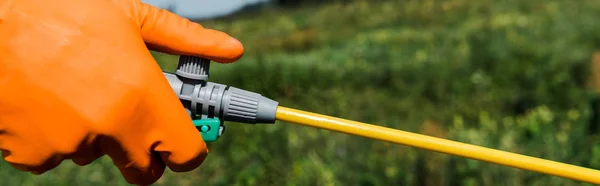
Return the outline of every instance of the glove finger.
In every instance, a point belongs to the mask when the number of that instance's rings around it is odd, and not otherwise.
[[[138,143],[143,140],[132,140],[132,138],[136,138],[140,135],[132,134],[118,140],[111,138],[103,138],[101,144],[101,148],[112,160],[114,164],[119,170],[128,183],[138,185],[149,185],[154,183],[161,177],[164,172],[165,166],[157,155],[148,152],[146,145]]]
[[[85,166],[91,163],[101,157],[105,155],[104,154],[100,152],[91,152],[93,153],[88,153],[79,155],[75,157],[71,158],[73,163],[74,163],[80,166]]]
[[[36,174],[42,174],[58,166],[66,157],[58,154],[46,145],[39,145],[39,143],[35,143],[37,137],[27,138],[23,138],[14,134],[9,136],[2,134],[0,137],[0,149],[3,159],[13,167],[18,170],[29,172]],[[29,148],[16,148],[26,146]],[[35,139],[32,143],[31,139]]]
[[[163,164],[158,156],[151,156],[150,162],[150,166],[146,169],[140,169],[133,167],[122,166],[118,166],[121,173],[129,184],[144,185],[150,185],[156,182],[163,174],[165,169],[165,165]]]
[[[2,155],[5,160],[13,167],[18,170],[25,171],[29,172],[33,174],[38,175],[42,174],[57,167],[65,158],[61,156],[53,156],[48,159],[41,164],[40,164],[36,166],[30,166],[12,161],[8,158],[10,156],[11,152],[6,150],[2,150]]]
[[[200,57],[222,63],[228,63],[236,61],[242,57],[244,50],[242,44],[236,39],[223,32],[204,28],[199,24],[195,23],[166,10],[155,7],[137,0],[137,6],[138,18],[137,22],[139,22],[143,39],[152,50],[163,52],[175,55],[187,55]]]
[[[99,147],[98,144],[99,139],[95,139],[93,140],[89,140],[92,142],[87,142],[82,144],[79,149],[76,153],[72,154],[70,159],[76,164],[80,166],[84,166],[89,164],[96,160],[97,159],[105,155]]]
[[[152,116],[151,120],[157,124],[156,130],[152,131],[152,135],[148,136],[153,148],[153,152],[157,152],[161,156],[164,163],[172,170],[176,172],[182,172],[194,169],[202,164],[208,153],[208,150],[202,137],[193,124],[191,119],[187,113],[176,95],[172,91],[169,84],[164,77],[156,81],[159,89],[148,92],[148,96],[145,100],[148,110],[145,116]]]

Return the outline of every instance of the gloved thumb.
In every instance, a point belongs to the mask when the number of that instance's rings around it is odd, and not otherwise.
[[[242,57],[244,50],[242,44],[236,39],[223,32],[204,28],[200,24],[192,22],[173,13],[139,1],[139,6],[137,6],[138,20],[142,36],[148,47],[152,50],[177,55],[186,55],[200,57],[210,60],[222,63],[228,63],[236,61]]]

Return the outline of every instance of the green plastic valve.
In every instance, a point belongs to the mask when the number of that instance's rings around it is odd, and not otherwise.
[[[198,131],[199,131],[202,137],[205,142],[213,142],[217,140],[221,135],[224,129],[222,125],[220,120],[215,118],[210,118],[212,119],[207,119],[193,120],[193,123]]]

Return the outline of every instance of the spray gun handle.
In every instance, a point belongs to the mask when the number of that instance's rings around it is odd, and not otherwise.
[[[178,66],[176,72],[177,77],[183,82],[189,85],[194,86],[199,84],[204,87],[209,77],[210,60],[205,59],[192,56],[181,55],[179,59]],[[209,142],[216,141],[220,136],[224,130],[223,122],[218,118],[205,118],[203,117],[197,118],[196,113],[192,112],[191,111],[190,115],[196,128],[202,136],[205,142]]]
[[[236,122],[250,124],[274,124],[278,102],[275,101],[256,93],[217,83],[208,82],[210,61],[206,59],[190,56],[181,55],[179,59],[179,63],[175,73],[163,72],[169,83],[192,119],[194,124],[201,134],[205,142],[215,141],[221,136],[225,129],[224,121]]]

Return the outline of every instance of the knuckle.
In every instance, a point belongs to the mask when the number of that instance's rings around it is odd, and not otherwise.
[[[183,172],[190,171],[196,168],[201,165],[204,161],[208,153],[208,151],[205,144],[200,142],[196,142],[192,143],[188,143],[180,147],[181,150],[173,154],[169,155],[167,163],[170,169],[176,172]]]

